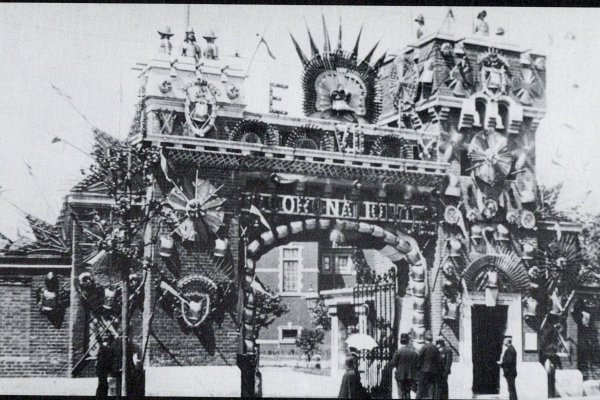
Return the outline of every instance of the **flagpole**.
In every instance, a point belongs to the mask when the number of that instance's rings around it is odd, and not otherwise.
[[[55,137],[53,138],[51,143],[54,143],[63,142],[68,145],[74,148],[87,156],[91,158],[93,158],[90,154],[86,152],[82,149],[77,146],[76,146],[63,138],[55,135]]]
[[[260,37],[256,47],[251,57],[245,73],[245,77],[248,77],[248,73],[252,63],[257,53],[260,46],[261,42],[263,39],[267,29],[266,27]]]

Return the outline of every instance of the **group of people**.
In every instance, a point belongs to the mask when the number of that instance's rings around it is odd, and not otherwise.
[[[392,367],[396,369],[395,376],[398,387],[398,391],[401,399],[410,399],[412,390],[416,385],[416,399],[426,398],[431,399],[448,399],[449,394],[448,387],[448,377],[451,372],[451,367],[453,360],[452,350],[447,346],[443,337],[439,337],[434,346],[432,333],[428,331],[425,335],[426,342],[418,352],[409,344],[410,340],[409,334],[400,334],[400,347],[395,353],[392,360]]]
[[[111,395],[117,395],[120,393],[121,379],[121,341],[115,340],[109,333],[104,333],[101,338],[96,360],[96,371],[98,379],[98,385],[96,393],[96,397],[105,397],[109,395],[109,378],[116,379],[116,392]],[[140,356],[140,348],[130,340],[128,348],[128,367],[127,390],[128,396],[139,397],[144,396],[144,374],[143,367]]]

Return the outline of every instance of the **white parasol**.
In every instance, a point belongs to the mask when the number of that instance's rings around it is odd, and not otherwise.
[[[347,345],[358,350],[371,350],[378,346],[377,342],[370,336],[366,334],[351,334],[346,340]]]

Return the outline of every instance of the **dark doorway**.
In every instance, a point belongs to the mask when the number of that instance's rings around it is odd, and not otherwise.
[[[472,351],[473,373],[473,392],[476,394],[498,394],[500,381],[500,368],[497,363],[500,359],[502,348],[503,336],[505,332],[507,316],[508,306],[504,306],[488,307],[484,305],[474,305],[472,309]]]

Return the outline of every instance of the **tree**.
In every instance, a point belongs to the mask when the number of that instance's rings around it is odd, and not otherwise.
[[[267,328],[277,319],[289,311],[289,306],[281,300],[281,298],[273,293],[268,286],[264,285],[264,287],[269,294],[266,294],[259,291],[255,291],[255,302],[256,306],[254,320],[254,336],[257,338],[261,329]]]
[[[330,331],[331,327],[331,319],[328,313],[328,308],[325,304],[325,296],[320,295],[318,299],[314,308],[309,308],[309,313],[311,317],[313,325],[315,325],[317,329],[321,329],[324,331]]]
[[[324,337],[324,331],[318,328],[314,329],[304,328],[306,329],[302,329],[300,336],[296,340],[296,346],[299,347],[306,358],[308,363],[310,362],[312,357],[319,349],[319,345],[323,343]]]

